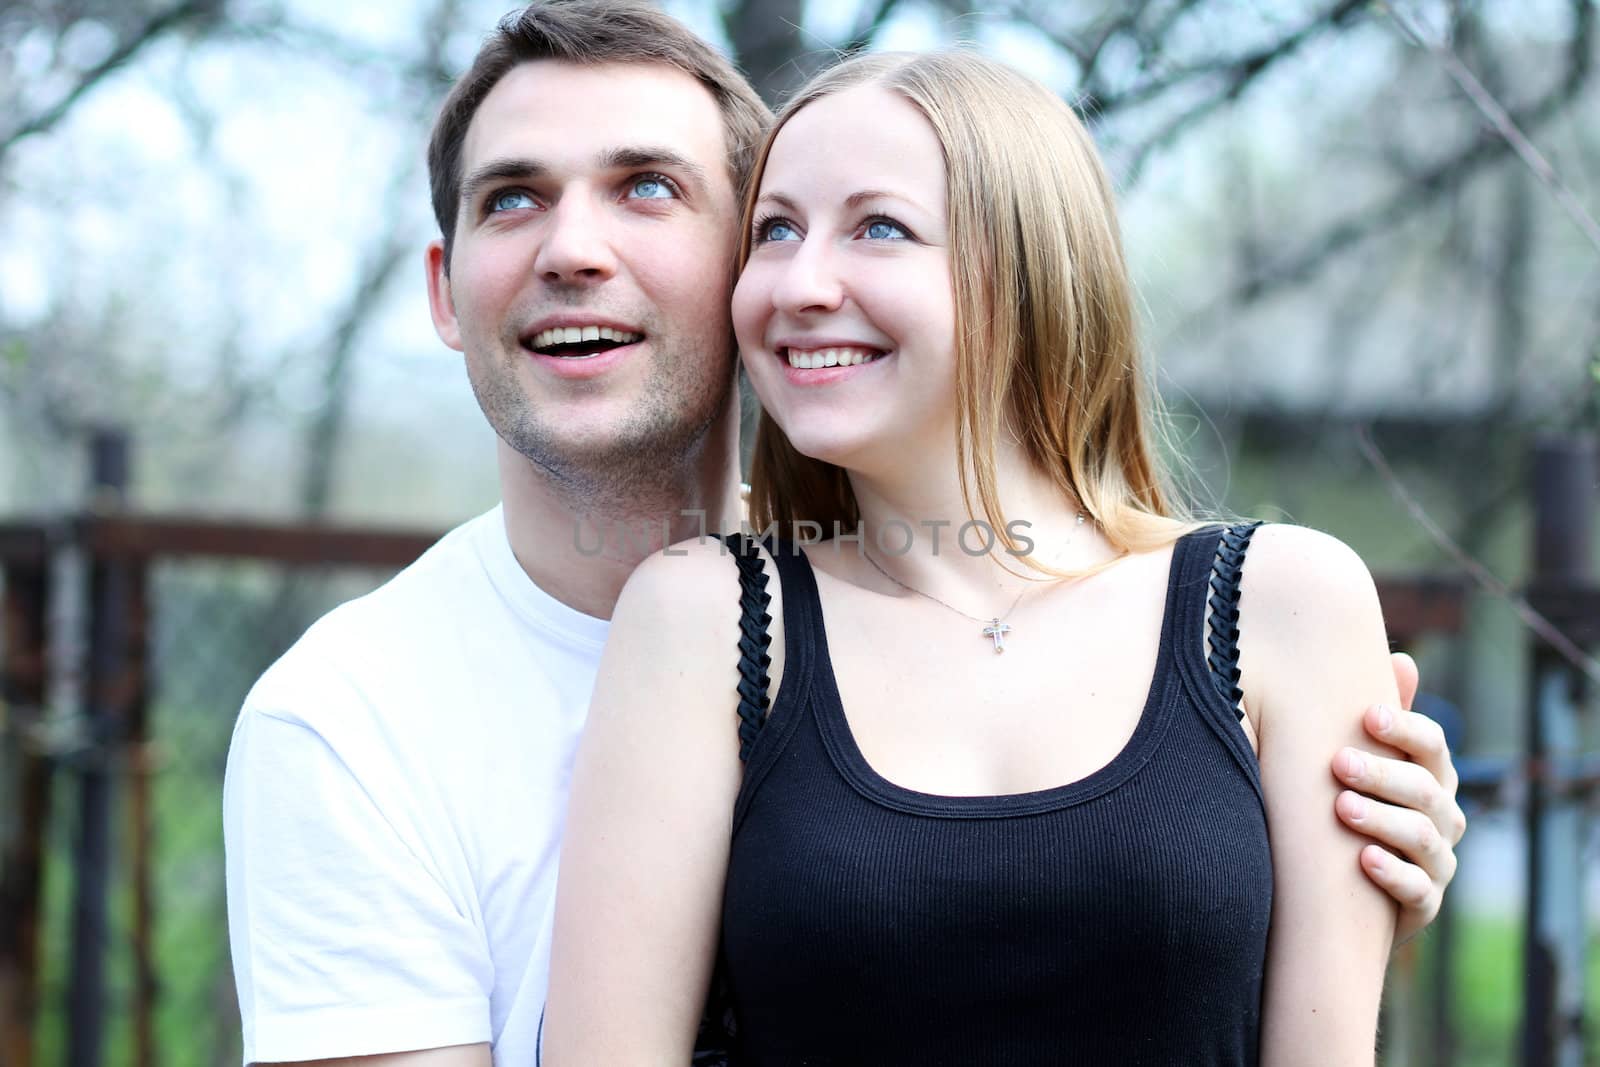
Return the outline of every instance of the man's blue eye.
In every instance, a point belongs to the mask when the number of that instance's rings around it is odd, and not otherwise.
[[[629,188],[631,198],[640,199],[667,199],[676,197],[676,190],[667,180],[659,176],[644,176],[634,180]]]
[[[490,212],[495,212],[535,206],[535,201],[531,195],[522,190],[508,189],[494,194],[490,199],[488,206]]]
[[[886,220],[874,220],[865,227],[865,237],[874,240],[884,240],[908,237],[905,231],[897,225]]]

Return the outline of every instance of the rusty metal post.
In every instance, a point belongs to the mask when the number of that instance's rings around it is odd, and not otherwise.
[[[1454,990],[1453,981],[1456,963],[1455,909],[1452,896],[1447,890],[1441,903],[1440,910],[1432,926],[1431,950],[1432,954],[1430,1022],[1433,1035],[1432,1067],[1451,1067],[1456,1061],[1457,1034],[1452,1002]]]
[[[119,695],[126,718],[125,729],[130,798],[127,826],[131,845],[133,992],[131,1007],[134,1028],[131,1067],[155,1067],[158,1062],[154,1025],[157,985],[154,963],[152,859],[153,820],[150,803],[151,765],[149,757],[147,709],[150,620],[147,562],[143,559],[128,562],[127,625],[123,691]]]
[[[1528,847],[1522,1058],[1524,1067],[1581,1067],[1583,1062],[1585,917],[1583,903],[1583,861],[1585,825],[1581,801],[1563,780],[1581,757],[1580,707],[1582,674],[1545,642],[1536,639],[1533,647],[1527,747],[1530,782],[1525,816]],[[1532,590],[1582,587],[1592,579],[1593,518],[1597,478],[1595,442],[1591,436],[1541,439],[1535,447],[1532,484],[1536,517]]]
[[[1440,909],[1430,928],[1428,943],[1431,959],[1429,1016],[1431,1037],[1429,1067],[1453,1067],[1457,1060],[1457,1034],[1453,1003],[1457,948],[1455,895],[1447,891],[1442,899]],[[1419,694],[1415,707],[1429,715],[1443,728],[1449,750],[1458,764],[1466,747],[1466,725],[1460,709],[1452,702],[1435,694]],[[1472,813],[1472,797],[1463,791],[1461,799],[1468,812]],[[1470,768],[1458,767],[1465,784],[1471,781]]]
[[[37,1014],[38,980],[38,938],[45,830],[49,815],[50,761],[36,743],[46,695],[48,654],[48,558],[42,550],[38,559],[6,562],[0,644],[0,715],[5,721],[0,736],[8,737],[14,746],[16,827],[0,860],[0,1062],[15,1067],[33,1067],[33,1025]]]
[[[79,768],[79,824],[75,850],[76,879],[67,1010],[67,1067],[100,1067],[105,1017],[104,963],[110,947],[107,911],[113,861],[111,814],[117,764],[144,701],[142,566],[92,553],[88,559],[90,607],[84,713],[87,750]],[[124,506],[129,482],[129,445],[126,435],[113,431],[96,432],[91,444],[90,521],[97,514],[115,513]]]

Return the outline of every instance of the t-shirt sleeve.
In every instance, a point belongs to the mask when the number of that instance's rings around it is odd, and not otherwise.
[[[432,1048],[489,1041],[493,968],[485,938],[469,904],[453,898],[396,774],[391,781],[371,753],[340,750],[363,747],[344,731],[320,731],[309,718],[259,700],[254,692],[240,715],[229,752],[224,793],[227,898],[231,948],[241,1011],[245,1063],[305,1060]],[[338,700],[336,683],[327,699]]]

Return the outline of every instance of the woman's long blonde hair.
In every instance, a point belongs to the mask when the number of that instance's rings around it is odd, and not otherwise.
[[[1152,446],[1153,396],[1139,359],[1134,310],[1110,184],[1092,140],[1070,108],[1046,87],[994,61],[964,50],[921,54],[872,54],[847,60],[815,77],[784,107],[761,149],[747,188],[739,269],[750,255],[752,212],[773,141],[790,117],[822,97],[870,82],[899,93],[924,113],[939,139],[946,164],[950,262],[955,310],[958,420],[957,443],[962,493],[970,513],[983,516],[1009,549],[1016,549],[1000,507],[996,462],[998,436],[1010,428],[1033,463],[1100,525],[1107,539],[1121,551],[1143,551],[1171,541],[1185,528]],[[805,521],[854,529],[860,517],[845,470],[800,454],[766,413],[761,414],[751,470],[751,519],[758,530]]]

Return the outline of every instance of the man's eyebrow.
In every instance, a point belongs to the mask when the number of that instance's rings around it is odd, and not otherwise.
[[[603,169],[659,168],[676,170],[686,175],[702,188],[709,186],[708,176],[705,169],[682,154],[664,146],[628,146],[608,149],[599,155],[599,164]]]
[[[534,181],[548,173],[549,168],[536,160],[525,158],[501,158],[483,164],[462,182],[460,196],[461,203],[471,203],[485,187],[507,180]]]

